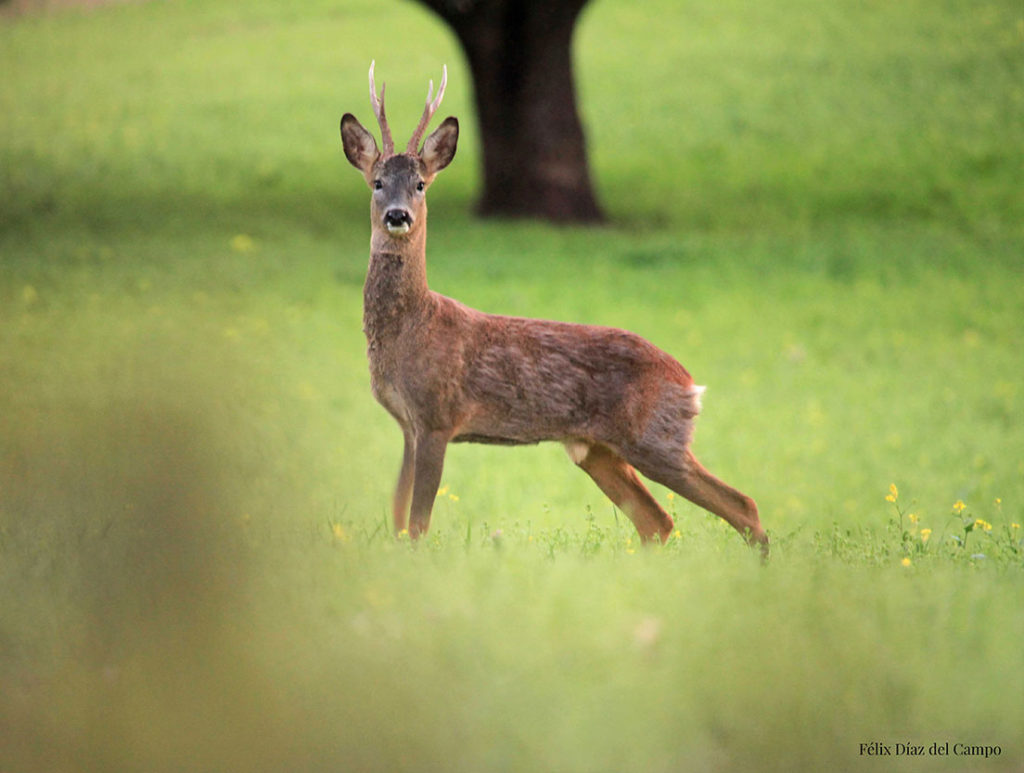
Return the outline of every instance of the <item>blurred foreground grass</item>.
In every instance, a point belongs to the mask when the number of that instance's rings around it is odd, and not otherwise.
[[[596,232],[470,219],[477,148],[469,119],[456,161],[431,192],[430,278],[434,288],[491,311],[624,326],[658,342],[710,386],[695,448],[711,469],[757,498],[776,548],[765,568],[721,524],[658,488],[681,532],[661,550],[637,550],[629,526],[556,448],[452,447],[430,537],[416,548],[390,538],[386,508],[401,446],[398,430],[369,394],[359,316],[368,231],[365,187],[341,156],[335,123],[344,109],[366,118],[365,68],[372,57],[386,75],[393,124],[414,123],[426,78],[449,62],[448,111],[470,117],[469,76],[445,30],[412,3],[145,3],[0,21],[0,534],[0,770],[853,770],[877,766],[858,752],[860,742],[1001,744],[999,758],[900,759],[900,769],[1018,770],[1024,762],[1017,718],[1024,714],[1024,622],[1019,529],[1024,488],[1021,149],[1024,145],[1021,11],[1013,2],[966,10],[957,4],[663,3],[634,8],[607,0],[588,9],[576,44],[597,182],[615,222]]]

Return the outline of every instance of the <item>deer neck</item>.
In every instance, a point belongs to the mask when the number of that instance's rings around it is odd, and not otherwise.
[[[395,338],[400,334],[404,323],[417,315],[429,297],[426,273],[425,252],[425,227],[406,238],[393,238],[386,231],[375,229],[372,236],[369,267],[364,287],[364,329],[372,352],[375,347]]]

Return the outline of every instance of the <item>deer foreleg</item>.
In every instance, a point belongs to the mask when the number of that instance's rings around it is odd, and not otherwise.
[[[408,511],[413,488],[415,461],[415,438],[411,431],[405,430],[404,435],[404,444],[402,464],[393,497],[392,508],[395,533],[399,534],[408,527]]]
[[[441,479],[445,452],[451,433],[434,431],[420,434],[415,439],[412,501],[409,525],[409,534],[412,539],[416,539],[428,530],[433,505]]]

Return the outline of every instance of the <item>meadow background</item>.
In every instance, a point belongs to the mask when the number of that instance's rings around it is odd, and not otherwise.
[[[576,31],[577,77],[596,186],[612,222],[591,230],[475,220],[470,213],[479,168],[468,70],[447,28],[410,1],[179,1],[63,8],[0,16],[0,771],[460,770],[465,771],[1024,770],[1024,563],[1020,531],[1024,498],[1024,13],[1017,2],[592,2]],[[432,188],[428,263],[432,288],[487,311],[625,326],[673,353],[708,389],[694,449],[709,468],[758,500],[774,551],[764,567],[725,524],[653,486],[677,520],[678,531],[665,547],[639,550],[630,525],[558,448],[451,447],[430,535],[415,547],[389,534],[387,506],[401,451],[400,431],[370,395],[361,328],[361,286],[368,255],[368,190],[342,156],[337,121],[348,110],[370,125],[365,71],[372,58],[388,87],[389,119],[400,135],[417,120],[427,80],[450,68],[444,111],[463,119],[458,157]],[[878,760],[859,753],[867,743],[1000,745],[1000,756]]]

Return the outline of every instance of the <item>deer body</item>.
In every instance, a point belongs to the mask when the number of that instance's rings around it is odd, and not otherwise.
[[[376,398],[402,423],[450,431],[452,442],[471,441],[513,445],[555,440],[567,442],[579,438],[614,444],[637,438],[656,407],[670,401],[679,405],[680,417],[692,418],[697,412],[695,398],[699,391],[685,370],[670,357],[637,336],[615,329],[484,314],[431,291],[414,306],[394,335],[376,336],[374,320],[367,319],[372,384]]]
[[[562,441],[571,457],[632,520],[643,539],[666,539],[674,526],[671,518],[650,494],[637,475],[637,470],[724,518],[749,540],[768,550],[754,501],[707,473],[689,450],[702,390],[683,367],[669,355],[635,334],[614,328],[486,314],[430,290],[426,279],[426,188],[454,156],[459,124],[450,117],[418,148],[420,138],[444,91],[444,80],[433,104],[429,94],[424,115],[405,153],[395,155],[384,115],[383,90],[378,100],[370,67],[371,100],[382,129],[384,151],[350,113],[343,116],[341,130],[346,157],[361,171],[373,191],[371,252],[364,292],[364,321],[373,394],[401,426],[404,437],[403,461],[393,500],[394,527],[416,537],[427,530],[448,442],[478,442],[515,445]]]

